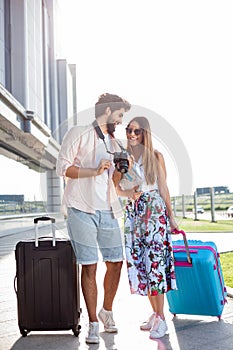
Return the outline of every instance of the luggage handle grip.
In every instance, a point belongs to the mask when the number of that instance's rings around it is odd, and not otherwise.
[[[34,218],[34,224],[37,224],[39,220],[40,221],[49,221],[49,220],[53,223],[55,223],[55,218],[50,217],[46,216],[40,216],[42,217],[38,217]]]
[[[170,233],[175,234],[182,234],[185,247],[187,256],[187,259],[190,264],[192,264],[192,260],[191,258],[189,249],[187,240],[185,232],[182,230],[175,229]]]
[[[46,216],[42,216],[40,217],[34,218],[35,230],[35,247],[37,247],[39,246],[38,231],[38,221],[48,221],[50,220],[52,224],[52,237],[53,235],[52,242],[52,246],[56,246],[55,229],[55,218],[50,217]]]

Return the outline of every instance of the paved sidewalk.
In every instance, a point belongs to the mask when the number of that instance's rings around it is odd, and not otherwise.
[[[63,224],[60,226],[64,226],[64,221],[61,215],[57,213],[56,214],[52,213],[53,214],[43,213],[37,213],[35,214],[14,215],[8,216],[0,216],[0,238],[3,237],[13,235],[19,233],[28,231],[32,231],[34,229],[33,218],[35,217],[44,216],[48,216],[55,217],[56,221],[58,225],[61,223]],[[52,223],[45,221],[47,222],[40,222],[40,226],[47,226]]]
[[[25,338],[21,337],[17,323],[17,303],[13,285],[15,273],[15,265],[14,248],[17,241],[26,238],[32,238],[34,234],[33,230],[27,229],[27,231],[0,238],[0,350],[53,350],[72,349],[81,350],[87,349],[94,350],[124,350],[128,349],[141,350],[154,350],[158,349],[163,350],[193,350],[200,349],[205,350],[232,349],[233,339],[233,299],[228,297],[228,303],[225,305],[221,321],[216,317],[181,315],[175,317],[169,312],[167,302],[165,308],[167,321],[169,329],[169,334],[157,341],[150,340],[148,332],[143,332],[139,330],[139,325],[147,318],[150,313],[150,307],[147,298],[134,295],[130,295],[125,263],[123,267],[119,289],[115,300],[114,309],[114,317],[119,329],[118,335],[104,333],[102,325],[100,327],[101,333],[100,344],[96,345],[86,345],[85,340],[88,320],[84,302],[81,295],[81,304],[83,311],[81,318],[81,324],[82,328],[79,338],[74,337],[71,331],[65,332],[32,332]],[[99,291],[98,308],[101,308],[102,298],[102,290],[103,278],[105,267],[104,263],[99,263],[98,270]],[[66,230],[60,222],[58,233],[59,236],[66,236]],[[49,232],[49,225],[42,227],[43,235]]]

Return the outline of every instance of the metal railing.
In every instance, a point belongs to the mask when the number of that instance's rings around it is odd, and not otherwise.
[[[210,212],[211,216],[211,222],[216,222],[216,214],[220,215],[224,218],[227,218],[227,209],[231,206],[233,206],[233,193],[215,193],[214,188],[210,188],[210,193],[203,195],[198,195],[195,191],[193,195],[186,195],[171,197],[171,199],[173,210],[175,216],[181,216],[185,219],[191,213],[193,214],[194,220],[198,220],[198,214],[206,212]]]

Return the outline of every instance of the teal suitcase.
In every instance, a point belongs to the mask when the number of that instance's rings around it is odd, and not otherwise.
[[[217,316],[220,320],[226,300],[227,294],[220,261],[216,246],[214,242],[203,242],[199,240],[187,240],[184,231],[181,230],[174,233],[182,233],[184,240],[173,241],[173,248],[175,263],[175,270],[178,290],[172,290],[167,293],[167,298],[170,312],[174,314],[189,314],[196,315]]]

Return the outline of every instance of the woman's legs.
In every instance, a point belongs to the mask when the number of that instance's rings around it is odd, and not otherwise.
[[[164,294],[159,294],[156,296],[150,296],[148,295],[152,308],[156,310],[156,317],[154,321],[154,323],[151,329],[150,330],[150,339],[156,339],[160,338],[164,336],[168,330],[168,328],[165,320],[164,311]]]
[[[159,294],[156,296],[151,296],[148,292],[148,297],[153,310],[157,315],[157,316],[161,316],[159,317],[164,320],[165,319],[164,312],[164,294]]]
[[[153,312],[151,316],[149,317],[148,321],[144,322],[140,327],[140,329],[144,331],[148,331],[152,332],[152,336],[156,337],[160,337],[164,335],[167,329],[164,313],[164,294],[159,294],[156,296],[151,296],[148,292],[148,298],[152,307]],[[157,331],[158,327],[162,327],[160,325],[161,322],[164,323],[162,332],[158,333]]]

